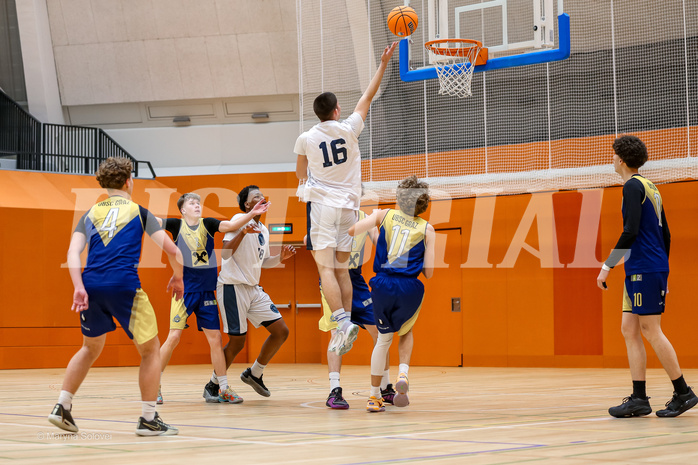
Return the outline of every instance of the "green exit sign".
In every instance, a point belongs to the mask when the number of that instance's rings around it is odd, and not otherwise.
[[[271,234],[292,234],[293,232],[293,224],[291,223],[286,223],[284,224],[270,224],[269,226],[269,230]]]

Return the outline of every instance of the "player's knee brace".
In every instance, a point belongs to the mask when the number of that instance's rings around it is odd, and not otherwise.
[[[385,363],[386,357],[393,339],[393,332],[388,334],[379,334],[371,358],[371,372],[372,376],[382,376],[385,369]]]

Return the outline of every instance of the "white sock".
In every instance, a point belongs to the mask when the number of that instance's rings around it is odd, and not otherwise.
[[[329,374],[330,386],[331,390],[340,387],[340,373],[338,372],[330,372]]]
[[[142,401],[142,417],[147,421],[151,421],[154,419],[156,412],[156,402],[152,402]]]
[[[59,395],[58,402],[56,402],[60,404],[65,408],[63,409],[70,410],[72,407],[72,401],[74,394],[64,390],[61,390]]]
[[[332,316],[335,321],[336,321],[338,329],[342,330],[345,326],[345,321],[349,323],[349,320],[345,311],[344,308],[341,308],[337,310],[332,312]]]
[[[259,378],[262,376],[264,368],[267,366],[265,365],[261,365],[256,359],[255,361],[251,368],[251,373],[253,377]]]
[[[409,365],[407,364],[401,364],[403,363],[399,364],[399,373],[404,373],[406,376],[408,373],[409,369]]]
[[[227,375],[225,376],[219,376],[218,379],[219,388],[221,391],[225,391],[226,390],[228,386],[228,382]]]
[[[381,384],[380,386],[382,390],[386,389],[388,384],[390,384],[390,378],[389,369],[386,369],[383,374],[383,376],[381,380]]]
[[[370,391],[370,395],[378,399],[382,398],[381,397],[380,386],[371,386]]]
[[[215,370],[212,375],[210,380],[215,384],[219,384],[219,381],[215,372]]]

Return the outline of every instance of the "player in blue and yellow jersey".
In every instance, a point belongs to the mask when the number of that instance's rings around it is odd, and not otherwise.
[[[625,339],[633,385],[633,393],[624,399],[622,404],[609,408],[609,414],[618,418],[648,415],[652,410],[646,392],[646,354],[642,337],[648,340],[673,383],[674,393],[666,408],[655,412],[660,417],[676,417],[697,404],[698,398],[684,380],[674,348],[661,330],[661,316],[664,311],[669,270],[668,259],[670,244],[670,235],[660,193],[654,184],[638,174],[638,170],[648,159],[646,146],[638,137],[624,134],[613,142],[613,162],[615,170],[624,180],[622,210],[624,229],[614,249],[604,264],[597,278],[597,284],[602,289],[607,289],[606,281],[610,270],[625,257],[625,280],[622,325],[621,329]]]
[[[256,210],[248,213],[246,217],[225,222],[214,218],[202,218],[202,208],[200,195],[193,193],[186,193],[179,198],[177,205],[182,217],[161,220],[163,226],[172,236],[184,259],[184,298],[180,300],[172,299],[170,315],[170,331],[160,350],[162,373],[170,360],[173,352],[181,338],[182,330],[188,327],[187,320],[192,313],[196,314],[198,329],[204,332],[211,349],[211,361],[219,383],[213,393],[210,388],[204,390],[203,397],[210,403],[224,402],[241,403],[243,399],[228,386],[225,357],[223,350],[218,308],[215,292],[218,272],[216,256],[214,248],[214,235],[218,232],[227,233],[238,229],[255,216],[265,212],[270,204],[266,203],[255,206]],[[158,393],[158,405],[163,403],[161,389]]]
[[[141,357],[139,380],[142,401],[142,415],[138,421],[136,434],[141,436],[174,435],[179,431],[163,422],[155,410],[160,365],[159,344],[155,314],[146,294],[141,288],[137,269],[141,253],[143,234],[147,233],[167,254],[174,273],[168,286],[173,292],[176,299],[181,299],[183,292],[181,253],[161,228],[157,219],[147,210],[131,200],[133,185],[131,161],[124,158],[109,158],[101,163],[96,175],[100,186],[107,189],[109,198],[94,205],[79,221],[72,236],[68,254],[68,267],[74,286],[72,310],[79,312],[84,344],[69,362],[57,404],[48,418],[51,423],[66,431],[77,432],[78,428],[71,415],[72,399],[91,367],[103,349],[107,333],[116,329],[115,318],[133,341]],[[87,244],[88,248],[87,262],[83,273],[80,255]]]
[[[385,359],[395,333],[399,335],[399,373],[395,388],[397,392],[393,400],[393,405],[403,407],[409,404],[408,391],[408,373],[413,344],[412,330],[420,311],[424,295],[424,287],[418,277],[422,272],[427,279],[433,276],[435,232],[433,226],[418,216],[427,210],[429,202],[428,185],[413,175],[400,182],[396,192],[398,209],[378,210],[352,227],[349,233],[354,236],[376,226],[380,227],[374,263],[375,276],[370,281],[375,323],[380,333],[372,354],[371,365],[371,393],[367,406],[368,412],[380,412],[385,410],[380,388]]]
[[[366,239],[370,238],[371,242],[375,243],[377,238],[377,229],[373,228],[357,235],[353,239],[352,248],[349,263],[349,273],[352,284],[352,309],[348,314],[351,322],[367,330],[375,344],[378,334],[375,324],[371,294],[370,290],[362,274],[362,268]],[[340,376],[342,361],[342,356],[329,349],[333,344],[332,338],[329,343],[327,353],[330,387],[331,391],[326,401],[326,405],[333,409],[348,409],[349,405],[343,397]],[[325,332],[330,331],[333,338],[337,337],[337,324],[332,316],[332,312],[325,298],[320,280],[320,286],[323,315],[319,322],[319,329]],[[386,402],[391,403],[395,392],[389,381],[389,364],[388,359],[386,355],[386,365],[381,384],[381,391]],[[366,218],[365,212],[359,210],[357,220],[360,221]]]

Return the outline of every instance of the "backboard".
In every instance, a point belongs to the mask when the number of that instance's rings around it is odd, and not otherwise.
[[[410,37],[400,41],[400,74],[403,81],[410,82],[438,78],[432,60],[421,51],[424,42],[436,39],[454,38],[479,40],[488,49],[489,59],[487,63],[475,67],[474,72],[479,72],[563,60],[570,56],[570,31],[569,16],[563,12],[563,0],[427,0],[420,18],[421,35],[419,29]]]

